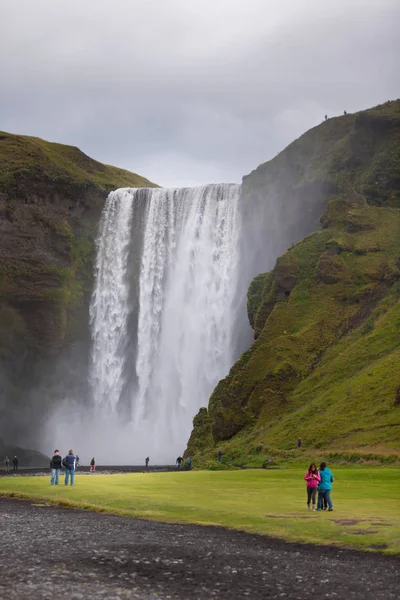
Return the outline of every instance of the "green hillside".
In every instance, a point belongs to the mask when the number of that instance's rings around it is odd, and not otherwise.
[[[400,102],[396,101],[354,116],[335,119],[306,134],[271,162],[261,168],[272,179],[286,161],[288,170],[304,158],[303,147],[313,156],[297,174],[298,181],[329,180],[336,183],[326,194],[326,208],[321,220],[323,228],[294,246],[278,259],[274,271],[254,278],[248,293],[249,320],[257,339],[232,368],[228,376],[219,383],[211,397],[208,410],[204,409],[197,415],[187,451],[199,461],[214,459],[216,446],[223,448],[226,461],[236,464],[260,464],[271,458],[295,458],[298,454],[296,442],[298,436],[302,437],[304,455],[350,460],[396,461],[400,460],[400,169]],[[319,137],[321,153],[310,152],[310,139]]]
[[[0,132],[0,190],[11,188],[23,179],[31,181],[36,179],[42,182],[87,186],[93,185],[108,192],[118,187],[136,187],[155,186],[149,180],[134,173],[104,164],[90,158],[76,147],[50,142],[35,137],[23,136]]]

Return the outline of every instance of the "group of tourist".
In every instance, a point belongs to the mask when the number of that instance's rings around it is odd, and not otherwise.
[[[58,485],[60,473],[63,467],[65,470],[65,478],[64,482],[66,486],[70,481],[70,485],[74,484],[75,471],[79,465],[79,456],[74,454],[72,449],[70,449],[67,455],[63,458],[61,456],[58,449],[56,449],[50,462],[51,474],[50,485]],[[90,472],[94,472],[96,469],[95,457],[93,457],[90,462]]]
[[[176,460],[176,467],[178,470],[182,470],[183,467],[185,463],[184,464],[184,460],[180,455]],[[191,470],[192,466],[192,461],[190,457],[187,457],[186,460],[186,468],[187,470]]]
[[[320,466],[318,469],[315,463],[312,463],[309,468],[304,477],[306,482],[307,498],[307,506],[309,511],[312,506],[312,511],[319,511],[328,509],[328,511],[333,511],[333,506],[332,501],[330,496],[334,479],[333,474],[327,466],[325,462],[321,462]],[[317,493],[318,495],[318,502],[317,499]]]
[[[7,455],[4,460],[4,463],[6,472],[9,472],[10,470],[11,461],[9,457]],[[17,456],[14,456],[12,460],[13,470],[13,471],[17,471],[19,462]]]

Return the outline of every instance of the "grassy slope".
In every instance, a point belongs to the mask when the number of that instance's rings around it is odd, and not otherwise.
[[[197,523],[205,525],[219,525],[283,538],[287,540],[356,547],[363,549],[379,549],[393,553],[400,553],[400,515],[398,508],[400,497],[399,469],[334,469],[335,481],[332,496],[335,509],[333,513],[307,513],[303,468],[278,471],[195,472],[89,476],[77,476],[75,487],[50,487],[48,477],[0,478],[0,494],[17,495],[83,508],[164,521]]]
[[[14,361],[29,349],[36,355],[55,355],[67,341],[81,337],[87,320],[84,303],[92,287],[94,250],[94,242],[101,210],[108,192],[119,187],[156,186],[143,177],[125,170],[103,164],[88,157],[77,148],[50,142],[37,138],[0,132],[0,223],[7,233],[3,247],[0,239],[0,358]],[[41,325],[46,321],[46,329]]]
[[[217,445],[222,447],[227,460],[237,464],[261,464],[269,457],[291,458],[297,437],[301,436],[310,456],[317,450],[338,460],[400,460],[400,402],[396,401],[400,388],[399,360],[400,356],[400,213],[398,201],[400,170],[400,142],[399,127],[400,101],[353,116],[354,122],[367,119],[366,131],[352,138],[346,117],[326,124],[330,143],[317,143],[321,153],[312,155],[302,178],[336,176],[338,188],[322,219],[324,229],[306,238],[278,259],[274,271],[257,277],[250,286],[248,298],[249,317],[257,340],[232,368],[228,376],[218,384],[210,400],[208,414],[203,410],[200,427],[196,422],[186,451],[204,463],[214,459]],[[275,159],[278,165],[293,163],[302,151],[301,138]],[[302,137],[309,143],[311,137],[317,137],[318,127]],[[377,124],[383,116],[383,134]]]
[[[13,185],[16,179],[24,178],[29,179],[33,177],[50,182],[62,182],[75,185],[86,186],[94,185],[99,188],[108,191],[120,187],[136,187],[155,186],[150,181],[134,173],[118,168],[103,164],[90,158],[77,148],[70,146],[50,142],[34,137],[15,135],[0,131],[0,188],[7,188]]]

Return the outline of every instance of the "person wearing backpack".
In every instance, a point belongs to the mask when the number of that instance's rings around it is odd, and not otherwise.
[[[328,511],[333,511],[333,506],[330,495],[332,488],[332,484],[334,480],[333,474],[327,466],[325,462],[322,462],[320,465],[319,474],[321,479],[318,488],[318,511],[322,510],[324,500],[326,500],[328,507]]]
[[[63,459],[62,463],[65,468],[65,485],[68,485],[69,478],[71,487],[74,483],[74,479],[76,459],[73,453],[73,449],[70,449],[67,456]]]
[[[58,449],[56,449],[52,458],[50,462],[51,473],[51,477],[50,484],[53,485],[58,485],[59,483],[59,476],[62,464],[62,460]]]
[[[312,504],[312,510],[316,512],[316,505],[317,489],[321,478],[316,466],[315,463],[312,463],[309,468],[304,477],[307,487],[307,506],[309,511],[311,502]]]

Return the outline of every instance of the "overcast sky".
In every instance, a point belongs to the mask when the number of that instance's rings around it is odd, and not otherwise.
[[[242,176],[272,157],[307,129],[322,121],[325,114],[332,116],[365,108],[400,96],[400,71],[398,61],[400,54],[400,0],[0,0],[0,129],[78,146],[93,158],[137,172],[164,186],[180,186],[226,181],[241,181]]]

